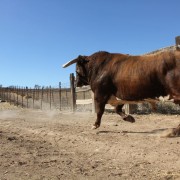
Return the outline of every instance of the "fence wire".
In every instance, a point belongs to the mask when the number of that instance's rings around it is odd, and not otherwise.
[[[70,92],[70,88],[65,88],[61,86],[61,84],[60,83],[58,88],[52,88],[51,86],[47,87],[39,87],[33,88],[23,87],[25,88],[19,87],[7,87],[9,88],[0,87],[0,95],[1,101],[6,101],[17,106],[24,108],[43,109],[53,109],[66,110],[70,110],[71,108],[71,103],[70,99],[71,97]]]
[[[6,87],[0,86],[0,102],[6,101],[16,106],[24,108],[40,109],[45,110],[54,110],[54,109],[62,111],[71,111],[72,109],[72,101],[71,99],[72,97],[70,88],[68,87],[68,83],[64,84],[59,83],[59,87],[56,86],[52,87],[50,86],[46,87],[42,87],[36,86],[35,88],[21,87]],[[138,103],[135,108],[133,113],[140,114],[149,114],[153,112],[164,114],[180,114],[180,106],[175,104],[171,102],[160,102],[156,104],[156,109],[153,109],[150,104],[146,103]],[[88,87],[88,89],[77,89],[76,92],[76,99],[80,100],[84,100],[91,99],[91,91]],[[76,111],[82,112],[83,111],[92,111],[92,104],[76,104]]]

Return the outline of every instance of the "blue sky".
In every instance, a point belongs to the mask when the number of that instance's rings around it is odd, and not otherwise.
[[[4,86],[16,85],[33,87],[36,84],[43,86],[49,86],[47,85],[58,86],[59,81],[65,85],[69,85],[69,74],[75,71],[75,65],[62,69],[62,64],[70,60],[75,58],[79,55],[89,55],[97,51],[103,50],[111,52],[127,53],[132,54],[140,54],[175,44],[175,36],[180,35],[179,11],[180,5],[180,0],[88,0],[0,0],[0,83]]]

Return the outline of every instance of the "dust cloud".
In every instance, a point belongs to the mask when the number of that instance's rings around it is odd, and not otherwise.
[[[0,117],[1,119],[5,119],[16,118],[18,115],[18,111],[14,110],[2,110],[4,111],[0,111]]]

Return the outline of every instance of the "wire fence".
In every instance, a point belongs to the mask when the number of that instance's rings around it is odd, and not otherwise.
[[[41,87],[37,85],[33,88],[15,86],[7,87],[0,86],[0,101],[3,102],[8,102],[12,105],[13,105],[24,108],[28,108],[46,110],[54,110],[54,109],[62,111],[72,111],[73,107],[72,103],[72,99],[71,88],[69,87],[69,83],[59,83],[59,87],[51,86]],[[91,91],[88,87],[88,89],[78,89],[75,93],[75,99],[85,100],[86,99],[91,99]],[[77,104],[76,107],[76,111],[92,111],[92,108],[90,104]]]
[[[71,89],[63,84],[59,83],[59,87],[50,87],[52,86],[44,87],[36,86],[33,88],[13,86],[15,87],[6,87],[0,86],[0,102],[6,101],[13,105],[24,108],[28,108],[46,110],[54,110],[54,109],[62,111],[71,111],[73,110],[72,99]],[[156,104],[156,109],[154,110],[149,103],[139,103],[135,105],[134,112],[132,113],[141,114],[149,114],[153,112],[164,114],[180,114],[180,106],[170,102],[163,101]],[[75,93],[76,105],[75,109],[80,112],[89,111],[93,111],[92,102],[92,93],[90,88],[84,88],[79,89],[77,88]]]
[[[71,108],[71,101],[70,88],[62,88],[61,83],[60,83],[58,88],[52,88],[51,86],[47,87],[37,87],[33,88],[23,87],[25,88],[19,87],[0,87],[0,95],[1,101],[6,101],[10,103],[11,104],[24,108],[43,109],[53,109],[66,110],[70,110]]]

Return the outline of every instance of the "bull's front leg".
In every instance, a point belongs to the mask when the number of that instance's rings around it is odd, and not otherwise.
[[[95,94],[94,92],[94,94],[95,108],[97,116],[97,118],[92,128],[92,129],[96,129],[100,127],[102,115],[103,115],[105,108],[105,106],[110,96],[106,94],[107,95],[103,95],[101,94],[100,96],[100,92],[99,94],[97,90]]]
[[[124,121],[127,121],[133,123],[135,122],[135,119],[130,115],[125,114],[122,110],[123,106],[124,105],[117,105],[116,108],[116,113],[120,115]]]
[[[92,128],[92,129],[96,129],[100,127],[102,115],[103,115],[105,107],[105,103],[103,102],[98,102],[96,99],[95,102],[95,108],[97,116],[97,118]]]

